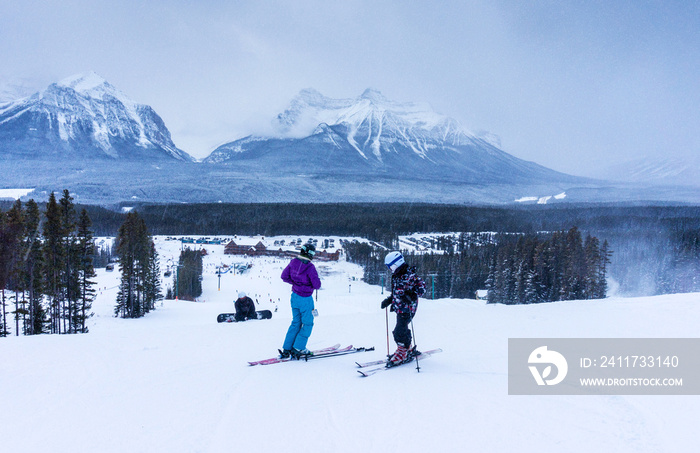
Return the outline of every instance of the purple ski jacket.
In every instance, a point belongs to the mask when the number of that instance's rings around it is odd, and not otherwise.
[[[310,261],[297,258],[293,258],[282,273],[281,277],[283,281],[292,285],[292,291],[298,295],[304,297],[308,297],[312,295],[314,290],[321,288],[321,283],[314,265]]]

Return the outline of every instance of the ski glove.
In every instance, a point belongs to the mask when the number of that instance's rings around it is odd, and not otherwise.
[[[384,309],[392,303],[392,299],[394,299],[390,296],[389,296],[381,302],[381,308]]]

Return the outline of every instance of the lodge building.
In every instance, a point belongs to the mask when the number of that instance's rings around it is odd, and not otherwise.
[[[254,245],[249,245],[237,244],[232,240],[226,244],[224,251],[225,254],[234,255],[257,256],[268,256],[275,257],[290,258],[298,256],[298,251],[292,250],[284,250],[280,248],[276,250],[267,248],[261,241]],[[339,249],[332,253],[321,250],[316,253],[313,260],[326,261],[339,261],[340,251]]]

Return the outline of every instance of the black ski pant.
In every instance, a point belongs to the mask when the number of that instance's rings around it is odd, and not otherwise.
[[[396,324],[393,334],[394,339],[397,344],[402,343],[405,347],[409,348],[411,344],[412,339],[412,335],[410,330],[409,325],[413,316],[411,313],[397,313]]]
[[[257,315],[255,311],[249,311],[247,312],[236,312],[235,316],[235,320],[239,322],[241,321],[245,321],[247,319],[257,319]]]

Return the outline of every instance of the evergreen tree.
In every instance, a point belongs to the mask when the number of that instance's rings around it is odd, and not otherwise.
[[[194,300],[202,294],[202,286],[201,282],[203,270],[202,256],[199,251],[187,248],[181,252],[179,260],[177,280],[177,286],[178,298],[186,300]]]
[[[1,309],[0,326],[0,336],[5,336],[9,334],[8,327],[8,302],[11,298],[14,302],[15,327],[16,336],[20,334],[20,319],[24,320],[25,313],[22,274],[22,269],[24,226],[23,221],[24,215],[21,203],[18,199],[6,213],[0,212],[0,302]]]
[[[160,268],[158,255],[156,249],[155,244],[151,241],[149,263],[145,280],[145,293],[144,308],[146,312],[153,310],[157,301],[163,298],[160,280]]]
[[[24,218],[24,213],[21,201],[17,199],[7,214],[7,221],[6,221],[9,245],[10,251],[8,257],[8,279],[6,285],[9,290],[13,291],[14,306],[15,334],[18,336],[23,329],[27,311],[26,311],[24,294],[23,261],[25,245],[24,238],[25,231]],[[22,320],[22,330],[20,327],[20,320]]]
[[[104,268],[111,262],[112,258],[112,246],[108,243],[101,246],[96,250],[96,254],[93,260],[93,266],[96,268]]]
[[[38,205],[32,198],[26,204],[25,228],[26,246],[26,258],[24,261],[24,270],[25,288],[27,289],[29,302],[28,313],[29,318],[26,327],[26,334],[31,335],[45,333],[46,313],[42,303],[43,301],[43,265],[42,242],[39,228],[40,220],[40,214]]]
[[[542,302],[540,294],[540,285],[538,284],[537,273],[533,268],[527,271],[525,278],[525,298],[524,303],[529,304],[538,303]]]
[[[129,212],[119,231],[117,239],[118,244],[116,249],[120,260],[121,281],[115,308],[115,315],[127,318],[135,318],[140,317],[155,307],[155,298],[159,291],[159,284],[154,280],[159,278],[157,267],[157,254],[145,223],[135,212]]]
[[[599,268],[602,262],[599,242],[598,238],[587,236],[584,242],[585,264],[586,269],[584,286],[585,290],[584,298],[597,298],[600,293],[599,282],[600,269]]]
[[[9,279],[10,267],[10,257],[12,253],[12,249],[8,225],[5,213],[0,211],[0,337],[4,337],[8,335],[7,324],[7,310],[5,296],[5,289]]]
[[[45,220],[43,228],[44,245],[43,249],[44,261],[44,290],[49,302],[50,333],[61,333],[61,308],[64,299],[63,286],[63,265],[66,252],[64,248],[63,234],[60,210],[54,193],[52,192],[47,203],[45,213]]]
[[[585,262],[581,235],[578,229],[575,227],[569,230],[566,234],[566,240],[564,259],[564,273],[562,283],[562,300],[568,300],[581,299],[584,286],[584,274],[583,267]]]
[[[498,303],[497,297],[495,293],[497,290],[495,283],[495,279],[496,271],[495,266],[496,260],[495,257],[489,267],[489,273],[485,282],[485,288],[487,291],[487,303]]]
[[[73,200],[68,190],[64,190],[62,198],[59,200],[60,210],[61,228],[64,252],[62,266],[62,286],[63,294],[61,312],[64,333],[76,333],[76,325],[75,321],[78,316],[78,309],[81,290],[80,291],[79,271],[81,258],[79,252],[77,244],[76,231],[77,222],[75,208]]]
[[[566,234],[562,231],[553,233],[548,252],[550,261],[549,264],[550,282],[546,285],[547,291],[546,301],[556,301],[567,300],[568,286],[566,270]]]
[[[607,284],[607,276],[608,266],[611,261],[611,257],[613,253],[607,240],[604,240],[603,244],[601,248],[600,259],[600,264],[598,268],[597,283],[597,291],[596,298],[602,298],[606,297],[608,285]]]
[[[88,329],[86,325],[86,320],[92,315],[90,311],[96,292],[94,288],[96,273],[93,266],[93,260],[95,253],[95,248],[93,234],[91,230],[92,223],[87,212],[84,208],[80,214],[77,230],[76,246],[77,268],[77,277],[79,289],[79,294],[77,298],[77,303],[72,311],[71,325],[74,332],[86,333]]]

